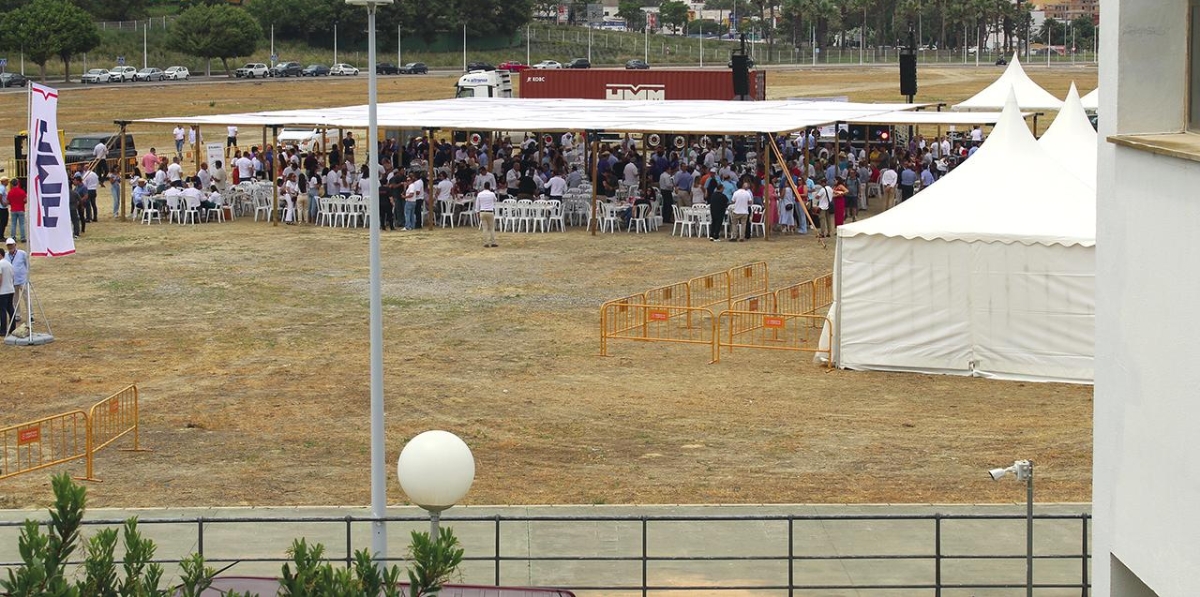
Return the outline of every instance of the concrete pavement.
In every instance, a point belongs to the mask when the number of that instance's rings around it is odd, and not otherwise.
[[[635,590],[576,590],[580,596],[641,596],[643,542],[646,554],[645,581],[650,587],[786,587],[772,590],[650,590],[654,595],[787,595],[790,525],[793,584],[826,587],[794,590],[793,595],[831,597],[934,596],[933,589],[900,588],[871,590],[869,586],[934,584],[938,546],[934,519],[898,519],[903,516],[1015,516],[1007,520],[943,519],[941,523],[942,585],[1007,584],[1005,589],[946,588],[940,594],[946,597],[992,597],[1025,595],[1025,510],[1023,505],[904,505],[556,506],[475,506],[455,508],[444,513],[442,525],[454,528],[467,553],[460,583],[563,587],[640,587]],[[330,559],[345,559],[347,540],[354,550],[370,546],[369,522],[346,522],[346,517],[368,517],[366,508],[311,507],[283,508],[240,508],[100,509],[88,511],[88,520],[118,520],[138,515],[143,533],[159,543],[158,558],[175,561],[200,549],[219,568],[218,560],[239,561],[227,574],[277,576],[281,562],[250,561],[284,557],[293,537],[325,544]],[[1065,515],[1073,518],[1035,522],[1035,553],[1039,556],[1067,556],[1036,560],[1035,584],[1080,584],[1083,573],[1082,547],[1086,504],[1037,505],[1037,515]],[[389,557],[403,558],[410,530],[429,530],[425,513],[414,507],[395,507],[388,515],[409,519],[388,523]],[[0,511],[0,563],[18,561],[16,520],[46,518],[45,511]],[[1080,596],[1080,588],[1037,589],[1037,597]],[[1001,559],[959,559],[979,555],[1016,557]],[[267,522],[232,522],[243,518],[272,519]],[[747,517],[781,517],[761,520],[730,520]]]

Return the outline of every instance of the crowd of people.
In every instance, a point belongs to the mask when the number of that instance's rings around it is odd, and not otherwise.
[[[287,224],[317,223],[320,197],[357,194],[378,201],[381,215],[377,224],[387,230],[414,230],[451,201],[487,190],[499,201],[509,198],[562,200],[566,192],[590,185],[603,200],[656,205],[665,224],[674,221],[674,207],[707,206],[711,214],[710,239],[718,242],[727,216],[732,220],[731,240],[745,240],[752,218],[782,233],[807,234],[811,226],[820,237],[834,236],[837,227],[868,209],[885,210],[912,197],[918,189],[927,188],[976,151],[984,139],[980,127],[958,140],[940,136],[929,140],[918,134],[903,144],[853,144],[820,138],[816,129],[772,139],[785,161],[773,160],[769,185],[764,170],[766,149],[754,137],[694,138],[680,147],[643,147],[630,135],[601,144],[598,156],[587,155],[588,145],[571,132],[540,136],[526,133],[521,139],[474,135],[469,143],[415,136],[404,142],[393,137],[379,142],[380,178],[373,186],[363,154],[351,132],[328,147],[305,152],[295,146],[227,147],[228,167],[220,159],[186,176],[177,145],[175,157],[160,156],[153,147],[141,159],[131,178],[133,208],[137,209],[175,193],[193,207],[220,205],[232,186],[247,180],[270,181],[277,187]],[[116,172],[104,177],[87,170],[75,174],[72,201],[77,235],[86,233],[86,223],[96,221],[96,192],[107,183],[112,185],[114,217],[118,212],[121,200]],[[236,141],[236,127],[230,127],[229,142]],[[767,207],[756,217],[753,205]],[[485,232],[485,245],[494,245]],[[178,143],[181,128],[173,133]]]

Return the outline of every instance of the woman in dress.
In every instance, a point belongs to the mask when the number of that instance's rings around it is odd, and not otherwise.
[[[797,202],[790,186],[781,179],[782,187],[781,197],[778,208],[778,222],[783,234],[791,233],[795,233],[797,221]]]

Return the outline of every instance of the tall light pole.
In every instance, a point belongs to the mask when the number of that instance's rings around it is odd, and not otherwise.
[[[382,519],[386,514],[386,482],[382,343],[383,345],[383,328],[381,289],[380,215],[378,194],[379,168],[375,18],[377,7],[392,5],[393,0],[346,0],[347,5],[366,6],[368,13],[368,135],[369,192],[363,192],[368,196],[369,240],[369,278],[370,398],[370,440],[372,551],[376,560],[383,561],[387,558],[386,526]]]
[[[336,64],[338,63],[337,57],[338,43],[338,21],[335,21],[334,25],[333,38],[333,63]],[[350,0],[346,1],[350,3]]]
[[[143,68],[148,68],[148,60],[147,56],[148,52],[148,42],[147,44],[148,36],[148,31],[151,22],[148,18],[147,25],[143,29]]]

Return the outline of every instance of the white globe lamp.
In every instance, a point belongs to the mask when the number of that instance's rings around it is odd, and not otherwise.
[[[402,489],[411,501],[429,512],[431,517],[431,540],[437,538],[440,513],[458,503],[468,492],[473,482],[475,473],[475,461],[470,449],[462,439],[450,432],[439,430],[430,430],[422,433],[411,439],[404,447],[397,461],[397,475]]]

